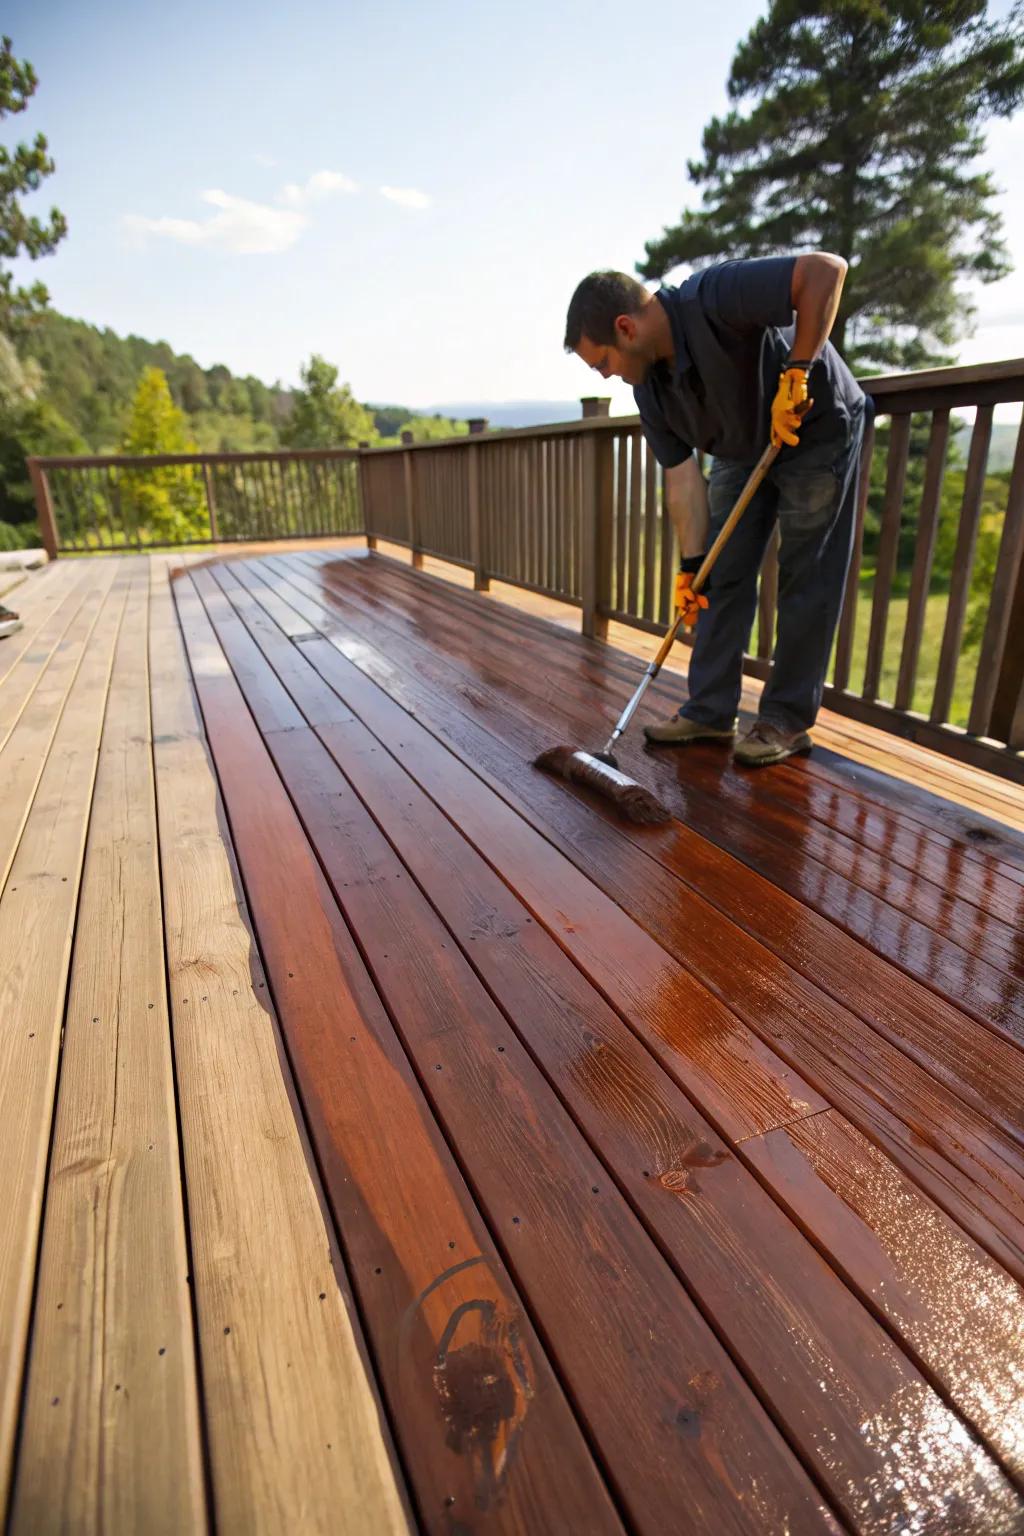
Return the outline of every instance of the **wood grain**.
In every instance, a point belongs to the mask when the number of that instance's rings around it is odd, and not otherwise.
[[[182,627],[256,928],[311,1132],[401,1450],[425,1530],[449,1533],[454,1519],[472,1519],[478,1532],[619,1531],[620,1522],[510,1277],[470,1197],[270,760],[196,595],[178,581]],[[498,1403],[481,1374],[502,1384]]]
[[[234,1532],[377,1532],[393,1536],[408,1529],[403,1493],[357,1320],[332,1270],[331,1244],[319,1203],[318,1184],[289,1095],[290,1074],[251,926],[163,565],[155,569],[151,636],[153,724],[169,978],[203,1379],[204,1407],[218,1529]]]
[[[77,916],[30,1361],[11,1526],[14,1534],[59,1529],[85,1533],[201,1530],[206,1523],[198,1396],[165,979],[149,712],[148,585],[137,581],[128,598],[117,646],[102,734]]]
[[[746,1150],[785,1134],[754,1138],[735,1155],[667,1077],[492,868],[371,732],[353,718],[317,730],[345,776],[489,989],[623,1191],[755,1383],[850,1518],[862,1523],[866,1505],[876,1521],[906,1520],[922,1493],[914,1469],[932,1457],[921,1441],[906,1455],[910,1476],[879,1477],[890,1443],[881,1451],[860,1432],[863,1423],[885,1418],[895,1400],[905,1405],[914,1397],[913,1372],[831,1271],[814,1258],[740,1160]],[[316,705],[319,677],[309,665],[305,679],[294,672],[294,646],[227,568],[214,574],[275,671],[304,710],[307,684]],[[959,1388],[966,1378],[977,1401],[978,1358],[952,1350],[938,1361]],[[938,1433],[946,1456],[950,1436],[960,1447],[949,1464],[953,1482],[966,1472],[964,1432],[948,1425]],[[487,818],[489,791],[463,774],[456,788],[460,804],[474,798]],[[1012,1355],[994,1351],[986,1380],[1007,1395],[998,1371],[1012,1368]],[[899,1193],[926,1205],[885,1159],[879,1158]],[[943,1422],[943,1410],[934,1402],[922,1410],[921,1423]],[[961,1261],[985,1273],[986,1260],[979,1254]],[[840,1455],[822,1455],[825,1444],[843,1447]],[[992,1345],[1008,1342],[997,1326]],[[821,1359],[829,1359],[828,1380],[822,1378]],[[926,1295],[917,1309],[925,1323]],[[1011,1457],[1015,1445],[1001,1434]],[[430,747],[419,739],[416,755]]]
[[[0,902],[0,1198],[5,1215],[5,1241],[0,1246],[0,1507],[6,1505],[36,1265],[73,926],[103,714],[115,646],[130,577],[120,565],[112,572],[113,586],[101,606],[89,651],[74,677]]]

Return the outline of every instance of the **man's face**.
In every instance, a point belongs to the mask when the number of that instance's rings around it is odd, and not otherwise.
[[[649,361],[639,338],[636,316],[622,315],[615,320],[615,341],[610,344],[597,344],[584,334],[576,350],[581,359],[606,379],[616,375],[629,385],[638,385],[643,382],[649,366]]]

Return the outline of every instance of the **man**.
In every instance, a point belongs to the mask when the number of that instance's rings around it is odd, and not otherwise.
[[[682,552],[675,599],[687,625],[697,625],[688,674],[689,698],[674,717],[644,729],[650,742],[678,745],[699,741],[733,742],[742,680],[742,661],[756,610],[756,578],[776,520],[780,529],[777,641],[773,671],[763,691],[757,719],[733,748],[736,760],[753,767],[809,750],[850,559],[859,458],[867,404],[858,384],[829,341],[847,268],[840,256],[815,254],[724,262],[652,294],[633,278],[618,272],[595,272],[581,282],[569,305],[565,344],[605,378],[615,375],[632,385],[648,445],[664,468],[665,497]],[[782,449],[717,560],[706,596],[692,593],[692,579],[770,437]],[[714,456],[707,488],[693,453],[696,448]]]

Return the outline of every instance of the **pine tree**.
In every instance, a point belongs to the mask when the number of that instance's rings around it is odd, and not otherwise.
[[[32,144],[19,143],[12,151],[0,145],[0,260],[24,254],[33,260],[53,252],[67,231],[66,219],[56,208],[52,209],[47,224],[26,215],[19,200],[21,195],[37,191],[43,180],[55,170],[45,137],[39,132]],[[0,119],[24,111],[39,82],[30,63],[14,59],[11,39],[5,36],[0,45]],[[37,282],[27,289],[14,289],[12,274],[0,269],[0,330],[12,332],[48,303],[49,296],[44,285]]]
[[[301,372],[303,388],[296,393],[291,415],[281,432],[282,442],[293,448],[339,448],[356,446],[360,441],[373,439],[376,434],[372,414],[354,398],[348,385],[337,387],[338,369],[315,353]]]
[[[976,168],[986,119],[1011,116],[1024,97],[1024,22],[1019,2],[1002,25],[989,21],[985,0],[770,0],[769,9],[735,52],[727,87],[733,110],[705,127],[702,160],[688,162],[689,178],[703,189],[703,205],[647,245],[639,273],[658,278],[681,262],[697,266],[727,257],[822,249],[840,254],[851,264],[832,341],[860,368],[915,366],[938,360],[969,322],[969,308],[955,287],[958,277],[990,282],[1010,271],[991,177]]]
[[[151,469],[123,472],[122,516],[130,536],[133,522],[147,531],[151,541],[184,542],[209,533],[203,485],[193,466],[162,466]],[[165,375],[159,368],[147,367],[141,375],[133,403],[128,429],[120,448],[125,455],[195,453],[196,447],[190,436],[185,415],[173,402]]]

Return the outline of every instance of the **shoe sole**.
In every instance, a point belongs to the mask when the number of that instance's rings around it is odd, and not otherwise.
[[[771,755],[748,758],[734,752],[733,760],[741,766],[749,768],[757,768],[772,765],[785,760],[790,757],[801,755],[805,756],[810,754],[813,749],[813,743],[779,751]]]
[[[23,629],[23,621],[19,620],[0,621],[0,639]]]

